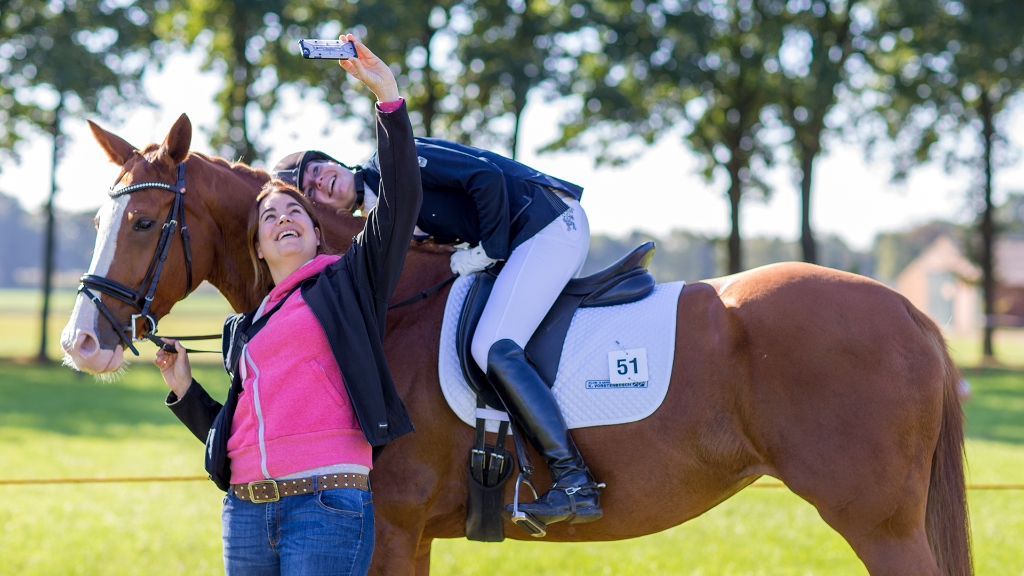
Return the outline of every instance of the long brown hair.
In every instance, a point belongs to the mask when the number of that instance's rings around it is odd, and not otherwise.
[[[269,267],[264,259],[259,258],[256,247],[258,243],[259,225],[259,208],[262,201],[271,194],[276,193],[288,195],[298,203],[310,218],[315,230],[320,233],[320,242],[317,248],[317,255],[334,253],[325,236],[318,217],[308,199],[295,187],[279,179],[272,179],[263,186],[250,210],[248,219],[247,232],[249,252],[255,274],[254,288],[261,296],[266,294],[275,286]]]

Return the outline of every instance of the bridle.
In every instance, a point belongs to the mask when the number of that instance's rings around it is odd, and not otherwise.
[[[139,288],[135,290],[102,276],[87,274],[82,277],[78,292],[86,296],[94,303],[101,314],[111,323],[123,344],[139,357],[139,352],[132,343],[149,340],[160,346],[166,345],[154,335],[157,331],[157,321],[151,314],[151,305],[175,231],[180,224],[186,271],[186,295],[193,289],[192,266],[192,257],[188,232],[185,222],[185,161],[177,165],[177,181],[175,185],[155,181],[135,183],[116,190],[112,186],[108,197],[115,199],[141,190],[155,188],[169,191],[174,194],[173,203],[161,231],[154,256]],[[140,313],[132,314],[130,324],[120,324],[93,291],[115,298],[137,309]],[[145,335],[140,338],[137,324],[138,320],[143,320],[142,329]],[[130,338],[125,334],[130,330]]]
[[[133,343],[148,340],[169,352],[175,352],[174,347],[157,337],[157,321],[149,312],[175,230],[180,224],[186,271],[186,296],[193,289],[192,260],[188,230],[185,224],[185,161],[177,165],[177,183],[173,185],[158,181],[135,183],[116,190],[111,186],[108,196],[114,199],[142,190],[155,188],[169,191],[174,194],[174,199],[166,220],[163,225],[154,256],[139,288],[135,290],[117,282],[101,276],[88,274],[81,277],[78,292],[89,298],[95,305],[100,313],[110,322],[122,343],[138,357],[139,353]],[[129,324],[118,323],[114,316],[93,291],[115,298],[137,309],[140,313],[132,314]],[[425,299],[456,279],[454,275],[436,285],[400,302],[390,305],[389,309],[402,307]],[[221,334],[200,336],[164,336],[177,340],[196,340],[219,339]],[[142,319],[144,335],[140,338],[137,324]],[[185,350],[191,352],[216,352],[204,350]]]

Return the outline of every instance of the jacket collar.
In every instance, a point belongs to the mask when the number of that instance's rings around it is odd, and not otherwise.
[[[256,310],[253,320],[258,319],[268,307],[287,294],[294,287],[305,280],[318,274],[328,266],[341,258],[336,255],[320,254],[304,264],[294,271],[279,284],[274,287]]]

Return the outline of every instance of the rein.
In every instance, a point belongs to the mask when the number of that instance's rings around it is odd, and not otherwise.
[[[123,344],[138,357],[139,353],[133,342],[149,340],[168,351],[173,351],[173,346],[166,344],[155,336],[158,327],[156,319],[149,313],[151,305],[175,231],[180,224],[186,271],[186,296],[192,289],[192,257],[188,232],[185,222],[185,161],[177,166],[177,182],[173,186],[163,182],[147,182],[135,183],[116,190],[112,186],[108,196],[113,199],[142,190],[155,188],[169,191],[175,195],[173,203],[163,226],[153,259],[138,289],[134,289],[102,276],[87,274],[82,277],[78,292],[89,298],[101,313],[111,324]],[[96,293],[108,295],[137,309],[140,313],[132,314],[129,324],[119,324]],[[201,340],[219,338],[220,334],[175,338],[183,340]],[[140,338],[137,323],[140,319],[144,322],[141,327],[145,335]],[[130,330],[130,338],[126,335]]]
[[[452,276],[433,286],[399,302],[388,306],[388,310],[399,308],[423,300],[437,292],[450,283],[454,282],[458,276],[457,274],[453,274]]]

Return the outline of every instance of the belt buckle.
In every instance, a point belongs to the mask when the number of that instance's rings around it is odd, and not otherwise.
[[[249,482],[247,486],[250,499],[253,503],[266,503],[275,502],[280,500],[280,493],[277,484],[274,480],[266,480],[262,481]],[[260,487],[264,487],[269,486],[273,488],[273,494],[265,498],[256,495],[253,488]]]

